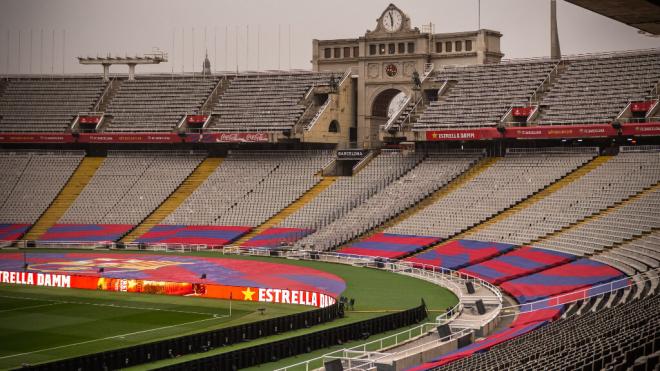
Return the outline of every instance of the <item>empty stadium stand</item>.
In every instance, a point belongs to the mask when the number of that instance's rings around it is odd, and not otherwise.
[[[0,240],[11,240],[18,239],[30,226],[36,222],[58,194],[85,155],[84,151],[0,151],[0,215]]]
[[[565,69],[543,98],[541,104],[539,124],[611,123],[630,101],[643,101],[650,97],[651,91],[655,89],[660,80],[660,50],[645,52],[619,53],[581,57],[568,57],[561,62],[565,64]]]
[[[449,152],[445,153],[431,153],[421,162],[404,175],[383,188],[360,204],[322,228],[318,229],[315,233],[305,238],[304,243],[312,244],[323,250],[336,246],[380,225],[414,205],[451,181],[464,172],[478,160],[483,155],[479,152],[475,153]]]
[[[76,200],[58,222],[40,237],[41,241],[115,241],[138,224],[169,196],[203,159],[205,154],[184,152],[178,153],[170,151],[165,153],[149,152],[109,151],[108,156]]]
[[[157,226],[136,240],[138,242],[169,242],[208,243],[212,245],[223,245],[232,241],[266,221],[300,197],[322,179],[317,174],[330,159],[329,151],[281,151],[267,152],[233,151],[213,173],[175,210]]]
[[[173,131],[186,114],[197,113],[220,80],[216,77],[200,77],[196,78],[184,77],[139,77],[135,80],[122,82],[107,109],[106,114],[113,117],[104,130],[110,132],[169,132]]]
[[[332,74],[326,73],[297,72],[293,73],[252,74],[237,75],[213,110],[214,119],[209,126],[209,130],[226,131],[275,131],[290,130],[298,121],[307,107],[301,103],[306,93],[315,86],[327,85]]]
[[[557,61],[545,60],[547,61],[517,62],[459,67],[447,67],[438,71],[433,79],[436,83],[453,82],[453,85],[442,99],[430,102],[428,107],[413,126],[414,130],[484,126],[495,126],[513,105],[527,105],[533,94],[556,65]]]
[[[494,346],[489,351],[475,353],[471,356],[440,367],[427,367],[422,369],[446,371],[471,369],[480,370],[516,370],[547,369],[566,370],[570,369],[619,370],[653,370],[657,368],[660,351],[660,295],[655,295],[616,306],[554,322],[505,343]]]
[[[551,150],[526,153],[520,152],[509,152],[504,158],[485,170],[462,187],[448,194],[440,200],[399,224],[387,230],[388,233],[428,236],[435,236],[445,239],[476,225],[512,206],[560,179],[589,161],[596,155],[595,151],[557,153]]]
[[[2,205],[0,209],[0,221],[11,223],[34,223],[52,201],[77,167],[84,155],[83,151],[6,152],[2,151],[0,157],[2,172],[1,194]]]
[[[567,227],[591,215],[601,212],[657,183],[660,179],[660,152],[622,152],[583,176],[527,208],[500,221],[468,235],[468,238],[485,241],[497,241],[518,244],[526,244]]]
[[[0,101],[0,132],[66,132],[79,112],[91,111],[99,98],[105,85],[100,77],[91,77],[89,78],[14,78],[8,79]]]

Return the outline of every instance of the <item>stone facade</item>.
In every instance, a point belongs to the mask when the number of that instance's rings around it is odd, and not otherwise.
[[[482,29],[477,31],[450,33],[434,33],[432,24],[421,28],[412,27],[410,18],[394,5],[390,4],[381,14],[374,30],[368,30],[364,35],[354,39],[313,40],[313,57],[312,62],[314,71],[335,71],[342,74],[350,68],[356,76],[358,146],[365,148],[376,148],[380,146],[378,135],[379,126],[387,122],[388,117],[383,109],[400,91],[409,96],[414,93],[412,89],[412,77],[415,70],[422,76],[426,68],[432,64],[434,71],[448,65],[463,65],[493,63],[498,63],[503,55],[500,51],[500,32]]]

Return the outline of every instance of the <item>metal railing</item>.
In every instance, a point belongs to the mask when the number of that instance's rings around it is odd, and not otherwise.
[[[410,103],[412,99],[412,96],[408,96],[405,101],[393,115],[388,119],[387,123],[383,126],[382,130],[387,131],[389,130],[394,123],[398,120],[401,115],[406,109]]]

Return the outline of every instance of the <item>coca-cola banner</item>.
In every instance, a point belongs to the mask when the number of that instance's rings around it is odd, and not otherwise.
[[[201,135],[200,142],[209,143],[261,143],[270,142],[270,138],[269,133],[261,132],[230,132],[226,133],[205,133]]]
[[[0,142],[3,143],[71,143],[74,141],[72,134],[62,133],[33,133],[2,133],[0,136]]]
[[[176,133],[81,133],[78,139],[78,142],[83,143],[178,143],[182,141]]]
[[[485,128],[465,129],[452,129],[444,130],[426,131],[426,141],[450,141],[459,140],[463,141],[476,140],[483,140],[500,138],[501,136],[497,129],[492,127]]]
[[[601,137],[616,136],[618,131],[608,124],[594,124],[592,125],[553,125],[522,127],[507,127],[505,133],[505,138],[528,139],[542,139],[565,138]]]
[[[651,123],[627,124],[622,124],[622,134],[626,136],[655,136],[660,135],[660,122],[655,122]]]

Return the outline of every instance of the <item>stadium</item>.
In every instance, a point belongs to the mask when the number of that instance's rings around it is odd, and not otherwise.
[[[195,64],[193,27],[193,71],[185,71],[185,29],[172,34],[172,48],[133,56],[108,53],[66,59],[64,30],[62,34],[62,73],[54,73],[55,30],[52,34],[51,73],[32,68],[34,40],[45,42],[29,33],[29,67],[26,72],[25,32],[18,31],[16,44],[7,36],[0,60],[5,69],[0,85],[0,370],[275,370],[279,371],[572,370],[660,370],[660,43],[651,48],[562,54],[560,41],[571,37],[558,28],[557,5],[592,12],[594,17],[634,28],[647,42],[660,35],[660,6],[657,1],[549,0],[542,16],[549,19],[549,56],[504,59],[506,34],[481,26],[481,5],[478,1],[478,27],[469,31],[435,32],[435,24],[419,25],[402,5],[384,3],[375,8],[369,30],[348,38],[304,39],[312,47],[308,69],[280,68],[281,51],[292,53],[290,25],[288,47],[273,41],[278,69],[249,69],[250,46],[245,46],[245,69],[238,68],[239,34],[236,26],[236,68],[207,47],[200,62]],[[66,73],[67,62],[87,71]],[[225,71],[213,66],[223,59]]]

